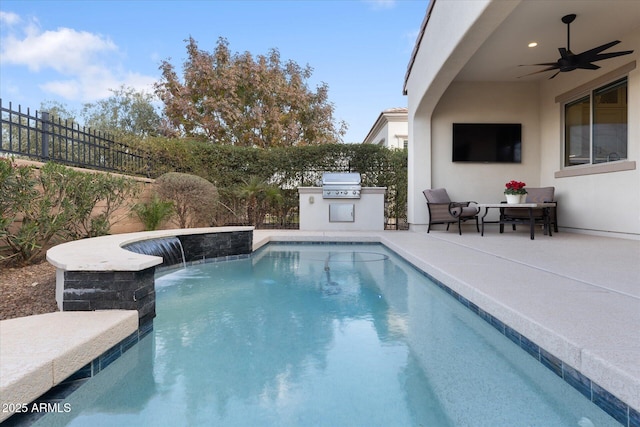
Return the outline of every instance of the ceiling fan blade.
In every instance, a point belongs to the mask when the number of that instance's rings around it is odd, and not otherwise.
[[[545,63],[527,64],[523,64],[519,65],[520,67],[527,66],[551,66],[557,68],[558,66],[557,62],[547,62],[549,63]]]
[[[543,73],[549,71],[554,70],[559,68],[556,63],[554,65],[541,70],[540,70],[530,73],[520,76],[517,77],[520,78],[537,74]]]
[[[610,42],[592,49],[585,51],[579,54],[578,56],[589,56],[598,54],[603,51],[615,45],[620,43],[619,39],[614,41]]]
[[[593,62],[608,59],[630,54],[634,52],[635,51],[631,50],[629,51],[624,51],[607,53],[594,55],[593,57],[589,58],[588,57],[588,62]]]
[[[562,22],[567,25],[567,46],[558,48],[561,57],[555,62],[521,65],[519,66],[545,66],[547,68],[517,77],[519,78],[529,76],[554,70],[559,70],[548,79],[553,79],[561,72],[569,72],[578,69],[596,70],[601,67],[592,63],[594,62],[630,54],[634,52],[633,50],[607,53],[600,53],[620,43],[618,39],[583,52],[579,54],[574,54],[570,49],[570,25],[576,18],[576,14],[570,14],[562,17]]]
[[[594,64],[588,63],[578,63],[580,64],[576,64],[576,68],[582,69],[595,70],[599,69],[601,67],[599,66]]]
[[[567,59],[570,53],[571,52],[567,49],[562,47],[558,49],[558,50],[561,56],[561,58],[566,59]]]

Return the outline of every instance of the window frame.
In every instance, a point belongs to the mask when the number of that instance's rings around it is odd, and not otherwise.
[[[601,85],[594,86],[585,94],[563,103],[563,121],[563,168],[572,168],[578,166],[590,166],[622,160],[627,160],[628,146],[628,103],[626,97],[628,93],[628,77],[626,75]],[[601,140],[598,136],[599,123],[597,117],[605,111],[596,101],[597,96],[607,93],[612,93],[612,90],[618,90],[624,88],[622,99],[624,107],[624,120],[619,123],[624,126],[624,156],[613,160],[604,160],[596,153],[600,147],[604,147],[606,141]],[[568,128],[570,108],[575,106],[584,111],[588,107],[587,117],[582,117],[586,121],[579,120],[575,123],[587,127],[585,134],[582,138],[582,143],[578,138],[575,142],[569,138],[570,129]],[[579,152],[585,160],[579,163],[571,164],[570,160],[572,156],[569,152]]]
[[[629,79],[629,73],[636,68],[636,61],[632,61],[587,83],[579,86],[569,91],[559,95],[555,98],[555,102],[559,104],[559,110],[561,127],[559,130],[561,141],[559,156],[560,169],[553,174],[557,178],[595,174],[632,170],[636,170],[636,162],[628,159],[624,159],[599,163],[592,163],[592,135],[590,137],[590,158],[589,163],[572,165],[565,165],[566,154],[567,146],[566,141],[565,106],[582,98],[588,95],[590,102],[589,132],[592,134],[593,112],[591,101],[594,92],[601,88],[608,86],[619,80],[626,79],[627,93],[628,95]],[[627,157],[629,148],[629,141],[627,138]],[[628,115],[628,108],[627,111],[627,127],[629,126]]]

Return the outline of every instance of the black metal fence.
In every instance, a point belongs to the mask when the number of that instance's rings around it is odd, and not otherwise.
[[[44,162],[53,161],[67,165],[135,175],[148,176],[150,167],[147,157],[141,152],[121,143],[114,141],[108,134],[78,125],[72,121],[52,117],[49,113],[35,111],[32,115],[30,110],[22,111],[21,105],[14,109],[11,102],[6,108],[0,97],[1,122],[0,155],[7,154],[33,159]]]

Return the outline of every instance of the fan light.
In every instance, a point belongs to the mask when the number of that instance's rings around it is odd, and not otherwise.
[[[536,42],[530,42],[528,45],[529,48],[532,48],[537,46],[539,44]]]

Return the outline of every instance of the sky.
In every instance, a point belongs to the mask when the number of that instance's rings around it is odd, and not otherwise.
[[[192,36],[199,48],[212,53],[220,36],[228,40],[230,51],[240,53],[247,51],[254,55],[267,55],[271,49],[278,49],[283,62],[290,60],[313,69],[313,74],[307,82],[313,92],[323,82],[329,86],[329,101],[335,106],[334,119],[349,124],[343,143],[362,142],[383,109],[408,106],[402,90],[407,67],[429,0],[208,0],[189,1],[149,0],[128,1],[56,0],[0,0],[0,95],[3,104],[38,110],[45,103],[53,101],[80,115],[82,105],[106,98],[122,86],[152,93],[153,84],[161,79],[160,62],[169,60],[181,77],[182,66],[187,57],[186,40]]]

